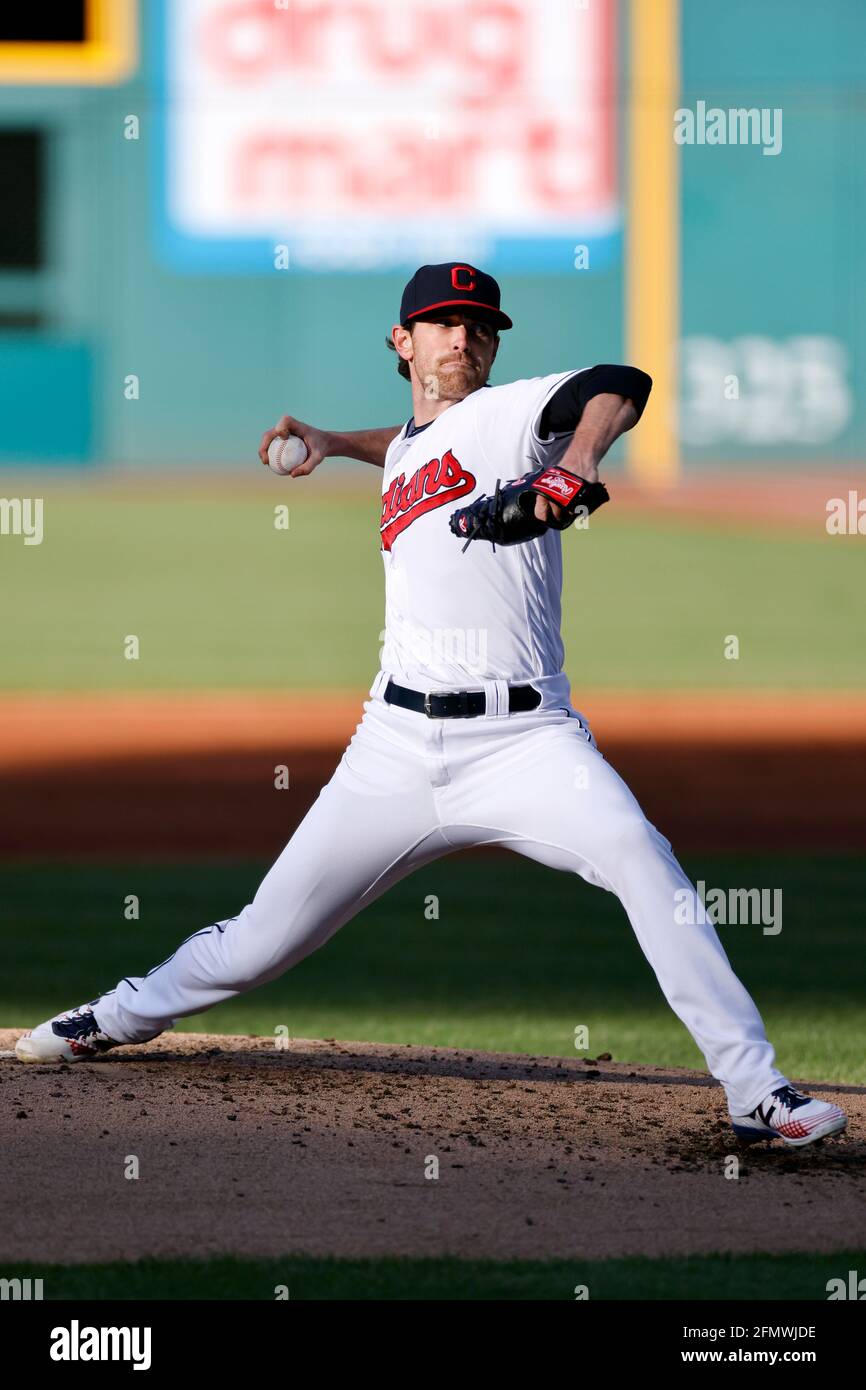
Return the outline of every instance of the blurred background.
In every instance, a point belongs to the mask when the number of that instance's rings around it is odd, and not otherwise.
[[[866,336],[862,103],[866,13],[856,0],[704,3],[672,0],[512,0],[494,7],[471,0],[367,0],[325,5],[306,0],[82,0],[64,6],[56,44],[27,42],[28,19],[6,20],[0,42],[0,165],[5,193],[0,246],[1,461],[78,468],[245,467],[258,433],[286,403],[338,427],[402,418],[406,397],[382,346],[408,275],[422,262],[464,257],[499,275],[517,329],[504,340],[497,379],[536,375],[640,350],[657,358],[681,346],[678,380],[662,383],[680,403],[673,447],[690,473],[716,464],[857,465],[866,443],[866,408],[854,391]],[[674,143],[674,110],[780,112],[763,144]],[[61,428],[45,431],[46,389]],[[727,376],[738,377],[739,398],[715,388]]]
[[[859,1],[509,0],[81,0],[59,16],[0,20],[0,728],[0,870],[9,982],[1,1021],[24,1026],[162,958],[182,935],[241,906],[338,761],[378,667],[383,614],[377,469],[332,459],[307,480],[276,479],[257,462],[258,437],[284,412],[335,430],[403,422],[412,404],[385,344],[407,279],[421,263],[460,258],[496,274],[515,330],[504,335],[493,384],[608,361],[633,361],[656,382],[644,419],[604,466],[614,503],[591,533],[566,532],[564,634],[575,705],[692,872],[710,883],[785,889],[785,928],[777,938],[740,925],[722,938],[787,1048],[788,1073],[864,1080],[853,1039],[863,1024],[859,929],[866,813],[866,723],[864,637],[866,254],[863,243],[866,10]],[[471,855],[424,870],[285,980],[208,1016],[208,1027],[267,1032],[288,1015],[295,1033],[568,1052],[576,1021],[593,1021],[593,1046],[636,1060],[695,1062],[691,1040],[662,1008],[618,906],[590,889],[502,855],[492,898],[489,861]],[[430,891],[443,903],[440,922],[423,918]],[[289,788],[274,788],[274,766],[289,768]]]

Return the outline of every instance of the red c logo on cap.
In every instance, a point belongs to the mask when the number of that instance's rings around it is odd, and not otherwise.
[[[464,265],[460,265],[452,267],[451,275],[452,287],[456,290],[474,291],[476,287],[475,274],[473,269]],[[465,271],[469,278],[468,282],[461,282],[459,278],[459,273]]]

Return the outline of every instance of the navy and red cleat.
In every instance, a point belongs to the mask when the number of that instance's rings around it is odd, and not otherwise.
[[[93,1060],[118,1043],[101,1031],[91,1008],[86,1005],[60,1014],[46,1021],[18,1039],[15,1050],[18,1059],[27,1062],[45,1062]]]

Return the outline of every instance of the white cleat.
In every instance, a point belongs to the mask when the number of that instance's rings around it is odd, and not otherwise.
[[[38,1026],[17,1040],[15,1051],[18,1059],[25,1062],[71,1062],[96,1059],[109,1049],[120,1045],[100,1030],[91,1008],[87,1005],[60,1014]]]
[[[810,1098],[789,1085],[783,1085],[772,1092],[747,1116],[730,1116],[737,1137],[748,1143],[780,1137],[787,1146],[800,1147],[845,1130],[847,1123],[845,1112],[834,1104]]]

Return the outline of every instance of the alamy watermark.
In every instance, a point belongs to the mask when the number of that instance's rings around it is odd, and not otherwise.
[[[826,504],[826,514],[825,529],[829,535],[866,535],[866,495],[862,499],[854,489],[848,491],[847,498],[837,497],[829,499]]]
[[[417,628],[405,635],[402,642],[416,663],[429,668],[440,668],[444,665],[453,664],[461,670],[483,678],[488,670],[488,633],[486,628],[441,628],[429,629]],[[384,643],[387,634],[384,629],[379,634],[379,643]],[[380,665],[383,658],[384,648],[380,648]]]
[[[781,108],[728,108],[708,107],[706,101],[698,100],[694,108],[678,108],[674,113],[674,141],[680,145],[761,145],[763,155],[776,156],[782,151],[782,123],[783,113]]]
[[[0,1301],[39,1301],[43,1299],[43,1278],[32,1279],[28,1278],[22,1279],[17,1278],[0,1278]]]
[[[847,1281],[840,1277],[830,1278],[825,1286],[829,1301],[849,1300],[860,1301],[866,1300],[866,1278],[861,1278],[857,1270],[848,1270],[847,1275]]]
[[[24,536],[24,545],[41,545],[44,536],[43,519],[44,502],[42,498],[0,498],[0,536]]]
[[[695,889],[681,889],[674,891],[675,905],[674,920],[679,925],[711,924],[716,925],[762,925],[764,935],[778,935],[782,929],[782,889],[736,888],[707,888],[705,881],[699,879]]]
[[[133,1363],[133,1370],[148,1370],[151,1365],[152,1328],[148,1327],[114,1326],[82,1326],[78,1319],[72,1319],[69,1326],[59,1325],[52,1329],[49,1356],[52,1361],[127,1361]]]

